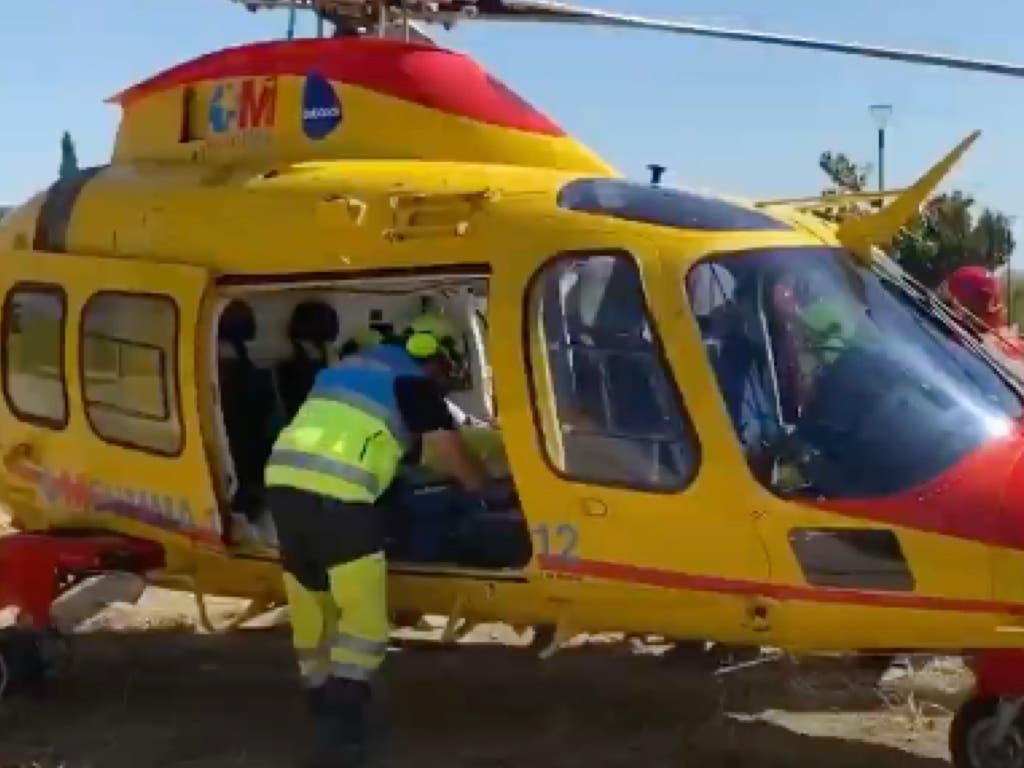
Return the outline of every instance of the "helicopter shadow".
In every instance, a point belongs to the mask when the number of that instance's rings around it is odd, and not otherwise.
[[[791,712],[869,712],[885,706],[891,709],[905,700],[907,691],[911,689],[929,712],[954,711],[968,694],[960,679],[941,686],[915,686],[907,681],[885,688],[880,683],[884,667],[871,662],[860,663],[853,656],[813,657],[800,660],[786,657],[748,665],[742,660],[719,660],[715,656],[687,651],[680,654],[664,653],[665,648],[616,639],[578,646],[557,654],[557,664],[541,662],[526,647],[514,648],[487,642],[462,642],[458,647],[458,655],[486,668],[489,658],[501,660],[513,657],[528,664],[526,675],[572,674],[575,669],[585,676],[585,670],[611,661],[641,678],[649,677],[658,686],[677,686],[690,691],[693,698],[721,711],[750,715],[767,710],[783,710]],[[447,657],[453,655],[453,648],[431,639],[404,638],[392,641],[392,651]],[[742,669],[722,674],[722,666],[736,665]]]
[[[808,736],[770,722],[737,720],[723,713],[722,686],[714,679],[649,656],[632,656],[626,648],[568,650],[543,663],[524,650],[481,644],[452,648],[415,648],[402,643],[390,655],[378,687],[373,739],[380,748],[377,768],[442,765],[452,768],[500,768],[526,765],[555,768],[672,766],[680,768],[793,768],[825,764],[839,768],[921,768],[946,765],[937,746],[932,759],[899,749],[855,741],[827,721],[817,726],[824,735]],[[245,631],[226,636],[202,636],[176,632],[89,635],[76,638],[75,662],[56,691],[47,696],[13,698],[0,704],[0,767],[30,765],[46,768],[125,768],[131,766],[280,768],[297,764],[310,740],[309,724],[284,631]]]

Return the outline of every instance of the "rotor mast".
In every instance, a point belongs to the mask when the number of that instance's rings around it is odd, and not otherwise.
[[[317,37],[323,37],[323,22],[328,21],[334,25],[334,37],[361,36],[375,36],[385,38],[394,38],[434,45],[433,41],[418,22],[441,25],[450,30],[459,20],[476,17],[477,0],[440,0],[436,2],[424,2],[420,0],[231,0],[245,6],[249,11],[287,9],[289,13],[289,40],[293,35],[297,11],[309,11],[317,16]]]

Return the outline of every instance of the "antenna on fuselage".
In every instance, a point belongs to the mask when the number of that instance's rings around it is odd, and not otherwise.
[[[663,176],[667,168],[664,166],[657,164],[648,164],[647,167],[651,174],[650,184],[653,186],[659,186]]]
[[[295,38],[295,34],[297,19],[297,7],[296,0],[289,0],[289,14],[287,34],[287,39],[291,40]]]

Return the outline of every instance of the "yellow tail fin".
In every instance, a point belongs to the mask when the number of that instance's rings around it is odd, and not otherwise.
[[[949,172],[981,134],[981,131],[973,131],[948,154],[936,164],[915,183],[904,191],[890,204],[876,213],[844,221],[837,229],[837,237],[843,245],[859,255],[869,257],[871,247],[888,244],[894,239],[904,225],[911,220]]]

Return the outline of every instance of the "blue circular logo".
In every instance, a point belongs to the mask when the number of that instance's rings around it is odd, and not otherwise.
[[[309,73],[305,78],[302,103],[302,124],[305,135],[312,140],[321,140],[327,137],[341,124],[343,117],[341,102],[333,86],[328,80],[318,73]]]

